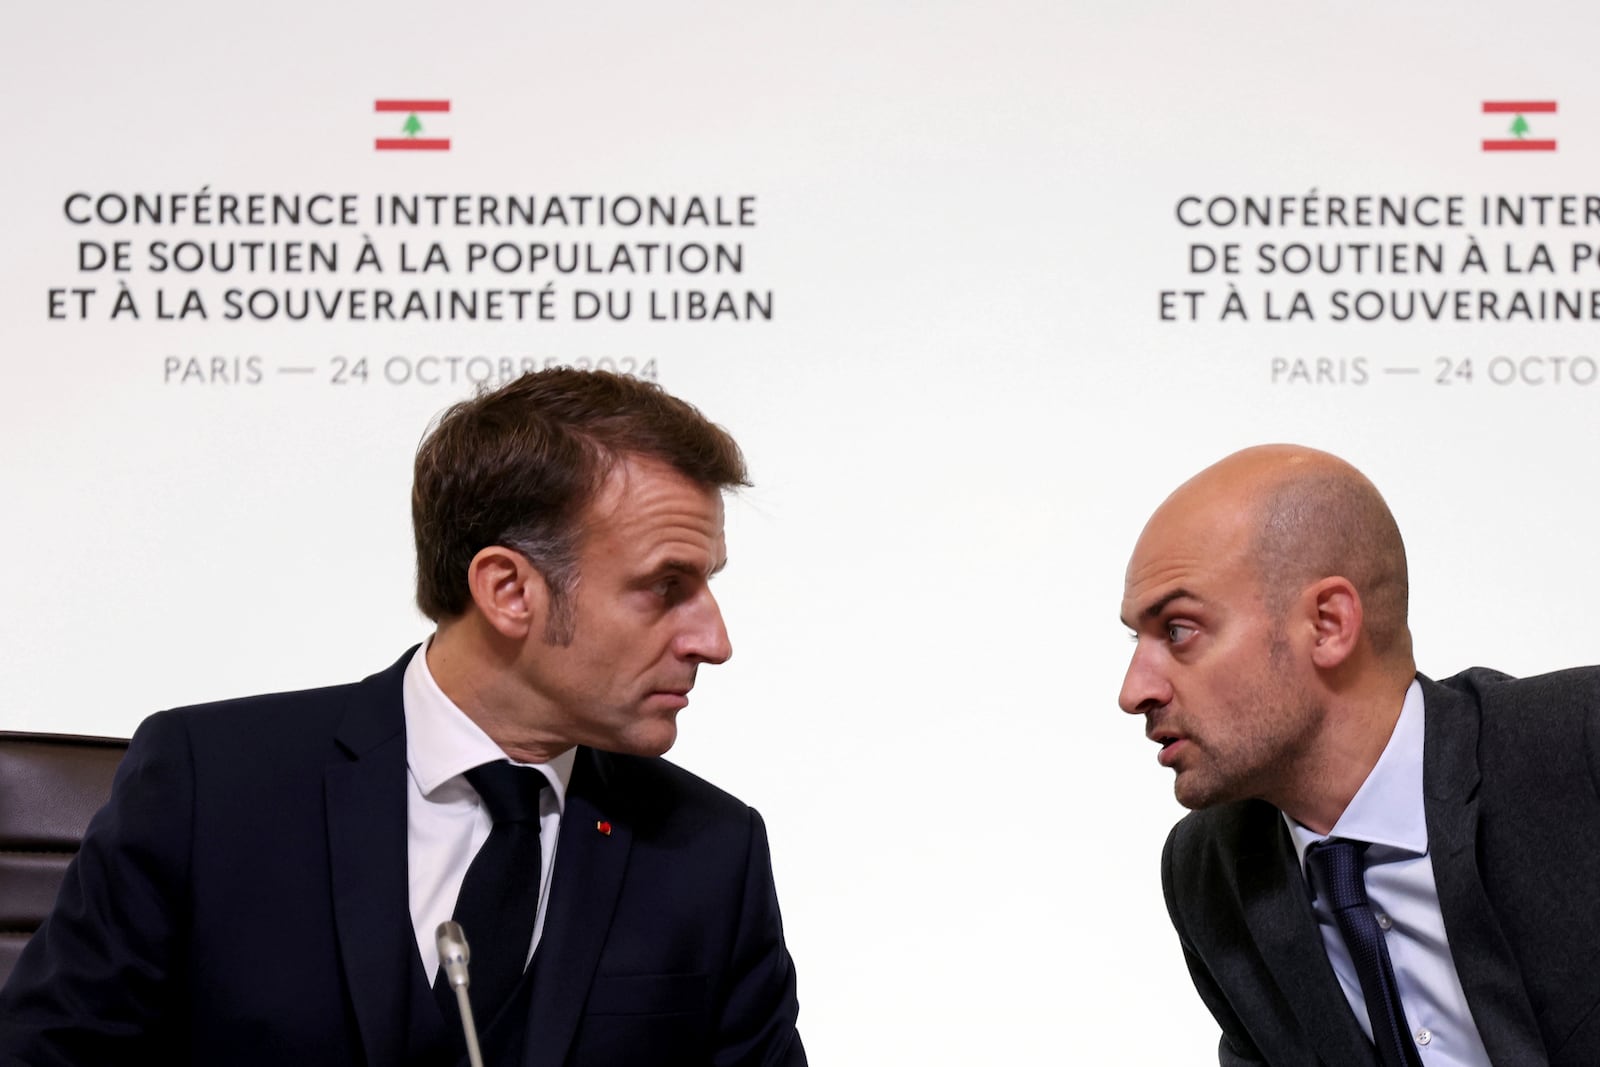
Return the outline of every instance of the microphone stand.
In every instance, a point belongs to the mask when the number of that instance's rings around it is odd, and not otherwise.
[[[448,982],[454,992],[461,1017],[470,1067],[483,1067],[477,1032],[468,993],[469,982],[468,969],[470,950],[461,926],[452,920],[439,924],[436,933],[436,943]]]

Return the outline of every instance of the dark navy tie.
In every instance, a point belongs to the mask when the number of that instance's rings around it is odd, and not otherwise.
[[[1306,858],[1318,871],[1321,892],[1327,893],[1327,901],[1354,962],[1369,1015],[1374,1041],[1384,1067],[1422,1067],[1400,1000],[1397,984],[1383,936],[1366,896],[1362,867],[1366,844],[1342,839],[1330,839],[1311,846]]]
[[[471,950],[469,993],[477,1026],[486,1028],[519,983],[528,957],[538,907],[541,863],[539,795],[548,782],[540,771],[498,760],[469,770],[464,775],[480,796],[494,823],[490,834],[469,865],[452,916],[462,927]],[[454,995],[439,983],[435,983],[447,1021],[455,1017]]]

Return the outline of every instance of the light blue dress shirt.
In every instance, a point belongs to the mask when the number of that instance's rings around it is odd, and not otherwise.
[[[1428,846],[1423,783],[1424,703],[1420,685],[1414,680],[1407,691],[1396,728],[1378,761],[1328,836],[1370,843],[1366,853],[1365,885],[1393,966],[1405,1015],[1425,1067],[1492,1067],[1455,968],[1442,917]],[[1350,1006],[1370,1039],[1371,1025],[1355,967],[1334,918],[1305,863],[1306,848],[1325,838],[1285,817],[1313,898],[1313,906],[1326,952]]]

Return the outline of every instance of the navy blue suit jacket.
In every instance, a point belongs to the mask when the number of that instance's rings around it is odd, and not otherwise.
[[[159,712],[137,730],[107,806],[94,819],[52,915],[27,947],[0,999],[0,1063],[91,1065],[149,1063],[340,1065],[439,1062],[416,1038],[426,994],[408,906],[405,737],[400,683],[409,654],[389,669],[353,685]],[[567,794],[545,928],[533,965],[523,1067],[627,1064],[803,1065],[793,967],[783,940],[764,827],[755,810],[665,761],[580,750]]]

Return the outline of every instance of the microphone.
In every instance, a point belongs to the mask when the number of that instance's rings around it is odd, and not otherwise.
[[[453,921],[440,923],[436,931],[436,944],[447,982],[455,994],[461,1017],[470,1067],[483,1067],[476,1028],[468,993],[469,982],[468,967],[470,951],[462,926]]]

